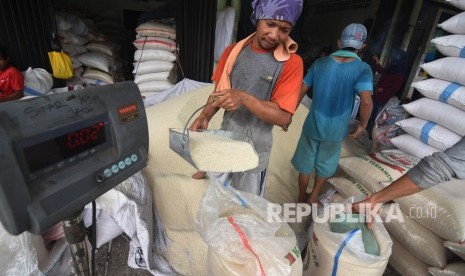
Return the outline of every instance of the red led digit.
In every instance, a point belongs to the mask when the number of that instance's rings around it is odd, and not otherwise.
[[[102,123],[98,124],[92,126],[91,137],[92,141],[94,141],[98,138],[100,130],[102,126],[100,124]]]
[[[79,140],[79,136],[77,132],[73,132],[68,134],[68,148],[71,149],[72,149],[80,145]]]
[[[85,128],[80,131],[80,144],[87,144],[85,143],[89,142],[90,137],[88,136],[90,136],[90,132],[89,128]]]

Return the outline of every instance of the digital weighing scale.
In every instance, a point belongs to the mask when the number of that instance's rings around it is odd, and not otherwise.
[[[148,155],[148,130],[145,110],[138,87],[132,82],[123,82],[116,84],[11,102],[0,103],[0,219],[5,229],[12,234],[19,234],[26,231],[38,234],[65,219],[64,228],[73,253],[72,245],[81,242],[83,225],[79,217],[85,205],[109,190],[146,166]],[[73,225],[80,227],[72,229]]]

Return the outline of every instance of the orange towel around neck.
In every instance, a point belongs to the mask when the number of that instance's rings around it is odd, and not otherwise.
[[[235,62],[242,49],[248,45],[252,41],[255,36],[255,32],[246,38],[240,41],[234,46],[229,55],[226,61],[225,66],[219,81],[217,85],[217,91],[231,89],[230,76]],[[276,60],[280,62],[287,61],[290,57],[291,54],[296,52],[298,47],[297,43],[288,36],[288,39],[282,43],[275,49],[273,53]]]

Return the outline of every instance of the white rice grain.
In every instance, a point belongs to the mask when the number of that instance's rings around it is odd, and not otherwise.
[[[250,170],[256,168],[259,163],[259,158],[252,145],[244,141],[239,141],[224,137],[201,132],[189,132],[189,148],[192,159],[200,170],[210,172],[240,172]]]

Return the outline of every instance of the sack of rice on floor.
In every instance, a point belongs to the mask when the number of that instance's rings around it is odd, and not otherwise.
[[[379,223],[374,223],[372,231],[367,230],[364,222],[354,223],[348,221],[337,223],[333,222],[315,223],[312,226],[312,232],[310,241],[308,245],[306,257],[304,259],[304,276],[323,275],[351,276],[355,275],[378,276],[383,275],[387,265],[391,252],[392,241],[383,225]],[[337,230],[351,230],[347,232]]]
[[[201,202],[196,221],[196,228],[208,246],[208,275],[258,275],[302,275],[302,262],[295,235],[287,223],[268,221],[267,215],[268,201],[253,194],[238,191],[228,184],[216,182],[211,182]]]

